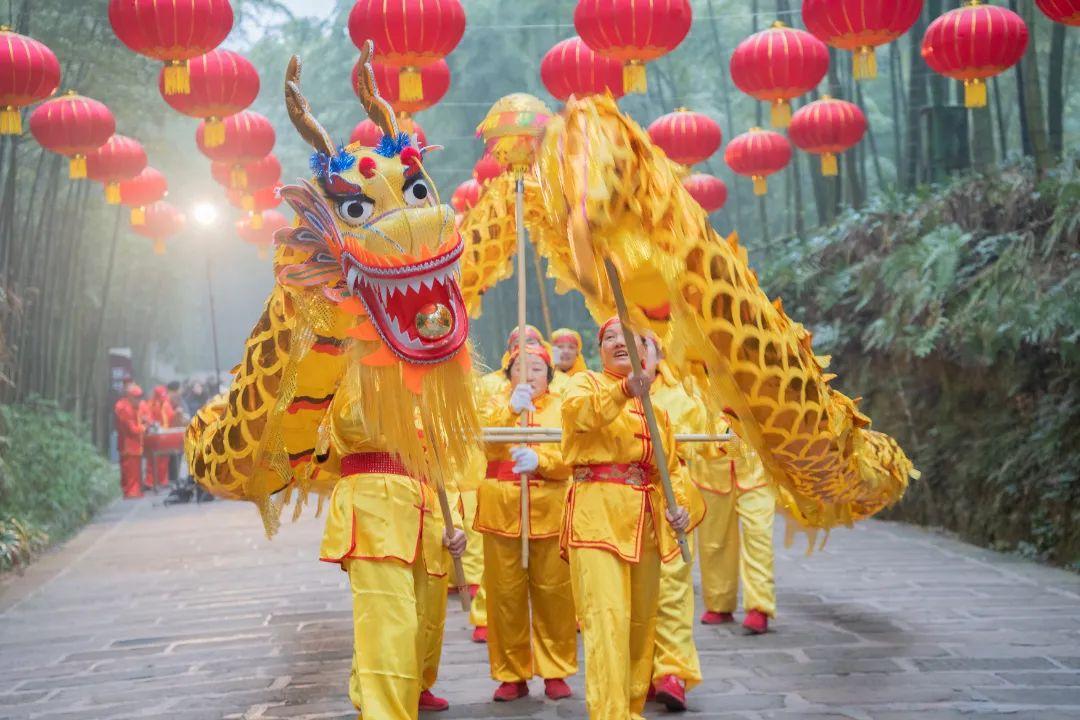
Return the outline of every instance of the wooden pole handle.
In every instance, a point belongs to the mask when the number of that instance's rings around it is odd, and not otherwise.
[[[461,557],[452,557],[459,598],[462,609],[466,613],[470,612],[471,604],[471,597],[468,588]],[[444,484],[439,481],[437,489],[444,525],[447,533],[456,528],[454,522]]]
[[[518,175],[515,186],[515,221],[517,237],[518,314],[518,362],[522,364],[521,378],[525,377],[524,367],[525,359],[527,310],[526,291],[526,237],[524,223],[524,178],[522,173]],[[520,494],[521,564],[524,569],[528,569],[529,561],[530,510],[528,478],[527,474],[521,474],[519,480]],[[523,411],[520,416],[520,424],[523,429],[528,427],[528,415]]]

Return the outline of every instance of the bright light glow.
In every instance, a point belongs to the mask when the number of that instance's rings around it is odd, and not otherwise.
[[[215,223],[219,214],[217,206],[213,203],[204,201],[196,203],[193,208],[193,216],[196,222],[203,226],[209,226]]]

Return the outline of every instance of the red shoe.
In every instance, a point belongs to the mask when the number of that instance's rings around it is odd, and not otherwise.
[[[474,599],[476,598],[480,588],[479,584],[471,584],[467,586],[471,598]]]
[[[449,583],[447,590],[447,595],[455,595],[459,593],[457,586]]]
[[[719,625],[732,623],[735,621],[732,613],[728,612],[721,612],[707,611],[701,616],[700,621],[702,625]]]
[[[426,712],[439,712],[447,710],[450,706],[448,700],[436,696],[429,690],[425,690],[421,692],[419,700],[419,710]]]
[[[650,684],[647,694],[646,701],[649,702],[654,701],[656,697],[656,689],[654,685]]]
[[[757,610],[749,610],[744,618],[743,627],[749,634],[756,635],[766,634],[768,630],[768,617],[763,613]]]
[[[670,711],[675,712],[681,712],[686,710],[685,691],[683,681],[675,676],[668,675],[662,678],[655,686],[656,695],[655,700],[661,703]]]
[[[501,683],[493,695],[493,700],[497,702],[507,702],[516,700],[526,696],[530,693],[526,681],[521,681],[516,683],[506,682]]]
[[[572,691],[564,679],[558,678],[554,679],[544,679],[545,689],[545,695],[552,700],[558,700],[571,697]]]
[[[482,644],[487,643],[487,635],[488,631],[486,626],[476,626],[472,634],[472,642]]]

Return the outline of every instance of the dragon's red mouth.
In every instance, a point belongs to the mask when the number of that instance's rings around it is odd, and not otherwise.
[[[443,362],[453,357],[465,343],[469,329],[466,309],[456,277],[457,263],[462,253],[463,243],[459,236],[432,252],[419,258],[407,256],[401,261],[364,253],[359,258],[347,253],[342,259],[350,289],[359,296],[382,339],[395,355],[408,362],[429,364]]]

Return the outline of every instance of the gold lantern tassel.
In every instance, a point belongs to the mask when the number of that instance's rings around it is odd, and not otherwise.
[[[821,160],[822,175],[828,177],[833,177],[838,175],[838,160],[836,155],[830,152],[822,153]]]
[[[406,66],[401,69],[399,75],[399,90],[400,100],[404,102],[415,102],[423,99],[423,92],[422,79],[418,69],[411,66]]]
[[[230,174],[230,185],[232,189],[243,189],[247,187],[247,177],[246,172],[242,166],[238,165],[234,165],[231,169]]]
[[[756,175],[752,177],[754,194],[757,196],[763,196],[767,194],[767,182],[766,177]]]
[[[111,181],[105,185],[105,200],[108,205],[117,205],[121,203],[120,188],[119,182]]]
[[[131,208],[130,219],[131,225],[136,226],[142,226],[146,224],[146,219],[145,208],[141,206]]]
[[[980,78],[964,79],[965,97],[965,106],[968,108],[982,108],[987,106],[988,97],[986,81]]]
[[[85,179],[87,176],[87,167],[85,155],[77,154],[70,158],[69,163],[69,178],[74,179]]]
[[[188,60],[169,60],[164,70],[164,93],[167,95],[185,95],[190,94],[190,77],[188,64]]]
[[[153,245],[153,251],[155,255],[164,255],[166,250],[166,245],[163,239],[158,238],[154,240]]]
[[[258,230],[263,228],[263,217],[261,213],[257,213],[252,215],[250,221],[250,225],[252,229]]]
[[[632,60],[623,66],[623,80],[624,92],[628,94],[634,93],[639,94],[645,94],[647,90],[647,79],[646,66],[640,61],[636,60]]]
[[[219,117],[211,116],[206,119],[203,139],[206,147],[211,148],[218,147],[224,144],[225,140],[225,125]]]
[[[0,135],[17,135],[22,133],[21,113],[17,107],[9,105],[4,107],[0,113]]]
[[[790,126],[792,114],[791,107],[788,101],[784,99],[778,99],[771,105],[771,123],[773,127],[780,128],[786,128]]]
[[[877,67],[876,56],[874,48],[870,46],[862,46],[855,51],[853,65],[853,75],[856,80],[863,80],[872,79],[877,77]]]

